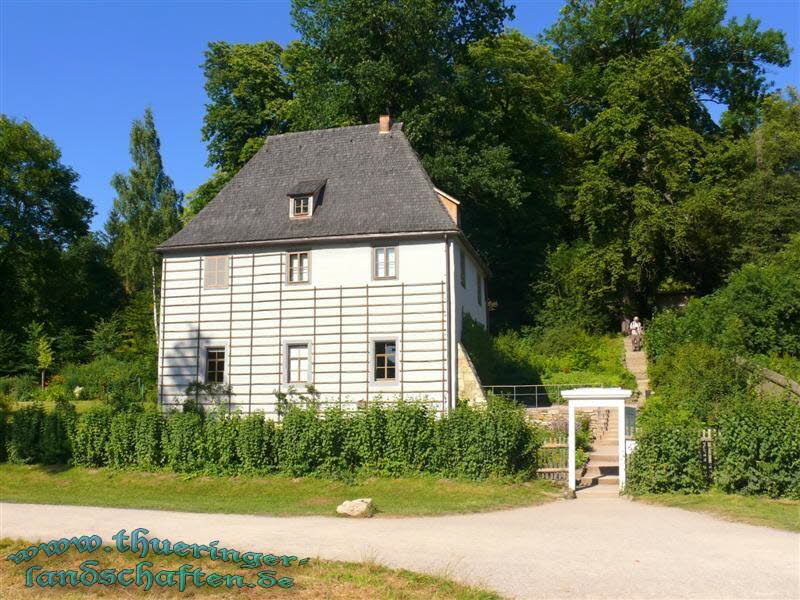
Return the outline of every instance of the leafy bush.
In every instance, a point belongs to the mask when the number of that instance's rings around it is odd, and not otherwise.
[[[794,399],[783,397],[758,398],[753,396],[741,396],[727,406],[720,416],[719,431],[715,439],[716,466],[715,481],[724,491],[748,494],[765,494],[773,497],[784,496],[800,498],[800,406]]]
[[[204,461],[206,465],[215,467],[222,472],[235,472],[239,465],[239,457],[237,451],[238,429],[241,421],[238,416],[234,417],[218,411],[211,414],[203,423],[203,437]]]
[[[773,354],[800,355],[800,234],[794,236],[784,249],[763,263],[746,265],[733,274],[726,285],[711,295],[691,300],[685,308],[679,311],[666,311],[657,315],[652,321],[647,331],[647,350],[649,358],[656,363],[682,345],[694,341],[704,342],[731,354],[742,355],[768,355]]]
[[[136,460],[136,429],[139,415],[135,413],[128,413],[122,412],[114,415],[111,420],[108,450],[108,465],[117,468],[124,468],[134,465]]]
[[[140,468],[151,470],[163,465],[164,459],[162,444],[162,440],[164,433],[165,419],[159,412],[151,411],[136,414],[136,422],[134,432],[134,465]]]
[[[660,396],[674,405],[684,408],[705,423],[710,424],[714,423],[720,410],[728,400],[746,392],[749,386],[747,371],[736,363],[733,357],[716,348],[700,342],[691,342],[676,348],[669,354],[662,356],[661,360],[649,369],[651,379]]]
[[[706,489],[709,483],[703,468],[700,445],[701,423],[691,412],[672,406],[662,400],[654,398],[649,401],[638,420],[637,445],[630,457],[627,474],[627,488],[634,493],[698,492]]]
[[[0,395],[9,397],[12,401],[19,402],[31,401],[37,398],[40,390],[39,386],[35,377],[23,375],[0,378]]]
[[[74,436],[77,423],[77,413],[74,406],[68,399],[66,393],[62,390],[55,400],[55,405],[52,411],[45,414],[42,423],[42,431],[40,441],[40,461],[46,464],[66,464],[72,455],[71,441]]]
[[[72,460],[74,464],[87,467],[98,467],[107,465],[109,456],[108,451],[112,418],[112,412],[106,407],[94,407],[89,411],[81,415],[78,419],[72,444],[73,454]]]
[[[236,451],[239,458],[242,471],[252,473],[273,470],[277,462],[277,443],[278,437],[274,421],[265,419],[263,414],[252,414],[242,419],[237,430]]]
[[[116,410],[128,410],[132,407],[154,400],[155,386],[155,373],[151,368],[149,361],[142,359],[127,362],[111,356],[103,356],[83,365],[70,364],[64,367],[59,374],[63,379],[66,389],[73,390],[77,387],[83,388],[81,399],[100,400]]]
[[[72,463],[90,467],[139,468],[151,470],[166,466],[177,472],[246,473],[280,472],[295,476],[315,475],[342,478],[371,474],[394,475],[429,473],[474,479],[496,476],[534,476],[540,439],[539,431],[526,422],[522,409],[500,398],[492,398],[486,407],[472,407],[462,404],[437,420],[434,412],[422,403],[400,402],[394,405],[371,404],[364,412],[348,413],[336,408],[322,412],[315,406],[289,406],[280,425],[257,413],[248,417],[216,411],[205,416],[194,413],[114,412],[103,406],[76,417],[73,405],[61,398],[52,417],[38,404],[16,412],[9,431],[9,453],[18,462],[56,461],[65,463],[71,452]],[[53,455],[48,458],[42,440],[47,439]]]
[[[166,465],[176,472],[190,472],[202,470],[204,466],[203,445],[203,419],[200,415],[193,413],[174,413],[167,418],[162,440]]]
[[[45,417],[45,412],[42,404],[37,402],[13,412],[7,443],[7,454],[9,462],[18,463],[31,463],[38,462],[41,458],[40,447],[42,428]]]

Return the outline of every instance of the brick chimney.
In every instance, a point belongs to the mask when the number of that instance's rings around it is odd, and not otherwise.
[[[380,115],[379,120],[379,133],[387,133],[391,131],[392,121],[390,115],[386,114],[387,115]]]

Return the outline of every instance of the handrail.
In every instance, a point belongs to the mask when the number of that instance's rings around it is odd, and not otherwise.
[[[486,385],[482,386],[484,391],[490,393],[503,396],[512,399],[516,402],[524,402],[527,406],[529,403],[526,399],[533,399],[533,405],[538,408],[540,399],[543,399],[548,404],[556,404],[560,403],[560,395],[556,401],[550,400],[550,394],[565,389],[570,389],[590,387],[603,387],[596,384],[507,384],[505,385]]]

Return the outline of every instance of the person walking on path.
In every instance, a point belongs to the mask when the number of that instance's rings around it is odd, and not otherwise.
[[[633,320],[630,324],[630,331],[632,340],[633,350],[638,352],[641,348],[641,346],[643,331],[643,327],[640,321],[638,316],[635,316]]]

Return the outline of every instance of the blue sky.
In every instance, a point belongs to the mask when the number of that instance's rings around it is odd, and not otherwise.
[[[80,174],[79,191],[94,201],[97,212],[92,228],[101,229],[115,196],[109,182],[114,172],[124,172],[129,168],[128,139],[130,124],[148,105],[153,108],[162,143],[162,152],[167,171],[181,191],[189,192],[207,179],[206,150],[200,132],[206,99],[201,70],[202,54],[209,41],[223,40],[237,44],[273,39],[283,45],[296,37],[290,25],[288,0],[260,1],[221,1],[143,0],[110,2],[0,0],[0,113],[27,120],[62,148],[63,160]],[[793,63],[789,69],[777,69],[769,75],[778,87],[800,83],[800,0],[730,0],[729,17],[750,15],[762,19],[762,26],[784,29],[793,50]],[[562,0],[517,1],[516,18],[510,25],[533,37],[557,19]]]

